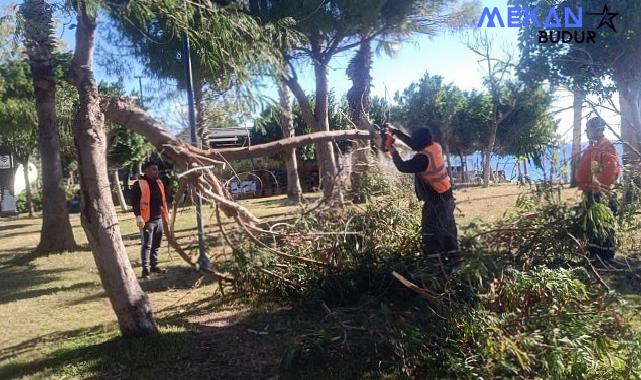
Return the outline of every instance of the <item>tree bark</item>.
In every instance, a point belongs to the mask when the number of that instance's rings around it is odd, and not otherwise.
[[[106,140],[103,115],[99,106],[99,96],[92,70],[92,61],[95,38],[96,18],[88,13],[84,1],[80,1],[77,5],[76,45],[71,65],[71,78],[79,93],[79,106],[74,125],[74,135],[78,158],[81,192],[81,221],[94,257],[103,287],[109,298],[118,320],[121,333],[124,337],[145,336],[158,332],[147,295],[141,289],[135,276],[122,241],[117,217],[109,189],[107,165],[104,155]]]
[[[582,110],[585,95],[582,89],[577,85],[573,90],[573,109],[574,113],[573,124],[573,134],[571,168],[571,174],[570,183],[571,187],[577,187],[576,174],[576,170],[580,161],[581,151],[581,132]]]
[[[491,173],[491,158],[493,149],[495,144],[497,128],[497,124],[493,122],[490,128],[489,133],[489,137],[487,145],[484,150],[483,155],[483,183],[484,187],[489,186],[490,177]]]
[[[118,199],[119,205],[120,203],[121,210],[125,212],[128,211],[128,207],[125,200],[119,177],[118,169],[115,169],[114,172],[113,177],[113,181]]]
[[[33,198],[31,188],[31,184],[29,178],[29,165],[28,160],[21,163],[23,167],[23,176],[25,184],[25,193],[26,205],[29,217],[33,217],[34,212],[33,203]]]
[[[641,109],[639,87],[641,84],[637,81],[627,80],[617,80],[617,88],[619,93],[621,121],[621,137],[624,141],[623,162],[625,169],[625,189],[624,200],[627,204],[633,200],[633,186],[637,187],[641,186],[641,173],[639,167],[641,164],[641,157],[638,156],[641,151]]]
[[[331,205],[343,205],[343,194],[338,182],[339,178],[333,146],[331,142],[317,142],[315,146],[317,157],[316,157],[319,168],[322,186],[325,200]],[[314,68],[316,84],[315,111],[314,109],[316,124],[311,128],[316,132],[329,131],[329,95],[327,65],[323,58],[314,60]]]
[[[302,191],[298,173],[298,168],[295,148],[287,148],[284,152],[284,157],[287,174],[287,196],[289,201],[296,203],[302,202]],[[284,140],[295,137],[295,131],[293,123],[292,108],[290,98],[289,90],[286,84],[281,80],[277,78],[279,91],[280,105],[282,110],[281,125]]]
[[[371,72],[372,59],[371,44],[369,38],[361,42],[358,52],[350,62],[347,69],[347,74],[353,84],[347,95],[351,120],[358,129],[367,130],[369,124],[367,120],[371,107],[370,93],[371,81],[370,70]],[[352,154],[352,165],[351,178],[353,201],[355,203],[363,203],[367,202],[367,193],[363,187],[366,186],[368,170],[370,163],[370,153],[369,142],[365,141],[359,141],[354,144],[354,150]]]
[[[75,242],[67,208],[60,155],[60,146],[57,121],[55,109],[55,82],[52,57],[54,46],[53,32],[52,9],[44,0],[26,0],[21,6],[21,12],[25,20],[24,27],[27,51],[33,79],[35,101],[38,117],[39,148],[41,157],[42,179],[42,209],[43,219],[39,244],[35,251],[42,254],[75,250],[79,247]]]

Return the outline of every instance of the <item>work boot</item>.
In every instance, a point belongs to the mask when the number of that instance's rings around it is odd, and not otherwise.
[[[150,270],[147,268],[143,268],[142,270],[141,279],[145,280],[150,278]]]
[[[152,274],[153,273],[157,273],[159,274],[166,273],[166,270],[157,266],[153,267],[151,269]]]

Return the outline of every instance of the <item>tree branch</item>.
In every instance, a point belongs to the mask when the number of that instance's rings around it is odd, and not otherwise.
[[[301,111],[303,118],[310,128],[314,129],[316,122],[315,116],[312,110],[310,102],[300,84],[295,73],[294,69],[290,64],[290,68],[292,75],[288,78],[284,76],[280,78],[287,84],[287,86],[291,89],[292,93],[296,98],[301,108]]]
[[[166,158],[178,166],[179,170],[189,170],[190,168],[187,164],[187,158],[197,156],[214,162],[245,159],[269,156],[284,150],[321,142],[348,139],[368,140],[375,137],[370,131],[360,130],[344,130],[319,132],[280,140],[268,143],[256,145],[249,147],[217,149],[200,149],[185,143],[168,132],[163,125],[153,119],[142,109],[128,101],[116,98],[106,98],[101,101],[101,108],[107,120],[130,129],[142,135]]]

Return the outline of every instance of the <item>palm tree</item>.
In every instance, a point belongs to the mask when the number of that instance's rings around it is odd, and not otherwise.
[[[25,0],[19,9],[24,18],[24,28],[25,42],[34,85],[34,93],[38,118],[39,147],[41,157],[43,190],[42,194],[43,204],[43,221],[39,245],[35,250],[40,253],[47,253],[68,251],[77,249],[67,209],[60,156],[60,147],[55,107],[56,91],[52,58],[54,49],[52,10],[45,0]]]

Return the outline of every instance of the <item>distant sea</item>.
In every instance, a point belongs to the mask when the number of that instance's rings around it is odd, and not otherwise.
[[[572,154],[572,144],[566,144],[556,150],[558,153],[556,174],[553,180],[563,183],[569,183],[570,177],[570,165]],[[549,149],[545,152],[542,164],[542,168],[537,167],[532,161],[527,162],[527,174],[530,179],[536,181],[549,180],[551,171],[552,164],[551,159],[554,149]],[[504,170],[508,181],[516,181],[518,173],[516,167],[516,161],[515,157],[509,156],[504,157],[493,155],[491,162],[492,169],[496,170],[498,165],[498,170]],[[482,160],[480,151],[466,158],[467,170],[477,170],[482,173]],[[621,159],[623,150],[623,144],[619,142],[613,142]],[[460,159],[454,155],[450,157],[452,166],[460,166]],[[587,144],[582,144],[582,152],[587,146]]]

